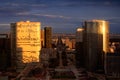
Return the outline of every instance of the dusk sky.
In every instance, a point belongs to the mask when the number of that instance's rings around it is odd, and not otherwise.
[[[118,0],[0,0],[0,33],[7,32],[10,30],[10,23],[12,23],[20,21],[25,21],[27,20],[41,22],[41,28],[43,28],[46,26],[50,26],[53,28],[53,32],[56,33],[75,33],[77,27],[81,27],[83,22],[86,20],[99,19],[103,19],[109,21],[110,25],[110,33],[120,33],[120,1]]]

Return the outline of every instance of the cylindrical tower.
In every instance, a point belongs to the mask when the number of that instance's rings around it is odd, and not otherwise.
[[[104,20],[91,20],[89,21],[85,21],[84,24],[83,29],[84,27],[84,37],[83,39],[84,43],[83,41],[84,45],[84,50],[85,64],[86,68],[90,71],[94,71],[94,70],[98,69],[99,65],[103,64],[102,63],[102,59],[103,53],[107,53],[109,50],[108,44],[109,40],[109,29],[108,22]]]

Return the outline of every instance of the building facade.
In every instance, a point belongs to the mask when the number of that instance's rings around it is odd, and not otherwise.
[[[42,28],[41,33],[41,46],[43,49],[44,45],[44,40],[45,42],[44,37],[44,30]]]
[[[40,34],[40,22],[35,22],[25,21],[27,22],[20,21],[22,22],[11,23],[11,41],[12,45],[11,43],[12,57],[12,62],[14,66],[15,64],[16,68],[21,69],[26,65],[24,64],[27,64],[33,62],[39,62],[40,51],[41,47]]]
[[[11,66],[11,62],[10,59],[11,61],[11,57],[10,54],[11,56],[10,43],[10,39],[9,34],[0,34],[0,71],[4,70],[8,70],[6,69],[9,68]]]
[[[84,29],[81,27],[80,27],[76,29],[76,45],[75,43],[76,49],[76,55],[75,53],[76,57],[76,67],[84,67],[84,62],[85,64],[83,54],[83,33]]]
[[[45,41],[44,46],[45,44],[45,48],[52,48],[52,28],[50,27],[45,27],[44,29],[44,33],[45,35],[44,36],[45,40],[44,38]]]
[[[77,27],[76,34],[76,42],[83,42],[83,30],[85,30],[81,27],[79,27],[78,29]]]
[[[103,60],[103,53],[105,53],[109,52],[109,26],[107,21],[101,20],[91,20],[89,21],[85,21],[83,26],[84,30],[83,38],[84,42],[83,40],[84,51],[85,63],[86,68],[90,71],[94,71],[98,68],[104,63]]]

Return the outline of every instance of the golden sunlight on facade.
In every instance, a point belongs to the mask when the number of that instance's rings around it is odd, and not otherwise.
[[[102,20],[94,20],[92,21],[98,22],[99,26],[100,26],[100,30],[103,37],[103,52],[105,53],[109,52],[109,27],[108,23],[109,25],[108,21]]]
[[[105,53],[109,52],[109,46],[108,48],[109,44],[108,46],[109,42],[108,44],[109,40],[109,38],[108,33],[109,35],[108,26],[108,22],[104,21],[102,21],[103,27],[102,26],[103,31],[102,29],[103,37],[103,50]]]
[[[86,64],[85,64],[88,70],[93,71],[94,71],[95,68],[97,68],[97,65],[102,65],[103,63],[103,59],[104,59],[103,55],[104,57],[106,53],[109,52],[109,26],[108,21],[102,20],[91,20],[89,21],[85,21],[83,28],[84,26],[84,32],[83,30],[84,34],[84,45],[85,49],[84,50],[86,58],[85,61],[86,59]],[[104,52],[105,54],[103,54]]]
[[[20,21],[22,22],[12,23],[11,26],[11,35],[13,40],[10,41],[12,41],[13,57],[13,59],[16,55],[17,60],[16,64],[17,66],[22,64],[23,63],[38,62],[39,62],[40,51],[41,47],[41,43],[40,38],[41,40],[40,36],[41,38],[40,33],[40,22],[35,22],[25,21],[27,22]]]
[[[98,31],[96,31],[97,33],[102,35],[102,39],[103,49],[104,54],[105,53],[109,52],[109,22],[104,20],[93,20],[90,22],[96,23],[97,27],[95,28],[98,28]],[[93,29],[94,31],[96,30],[94,29]]]

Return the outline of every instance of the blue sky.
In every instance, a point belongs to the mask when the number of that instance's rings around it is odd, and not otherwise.
[[[10,23],[21,21],[25,21],[28,20],[33,21],[37,21],[41,22],[41,27],[43,28],[46,26],[50,26],[53,28],[53,32],[56,33],[75,33],[75,31],[77,27],[81,27],[83,22],[86,20],[97,19],[102,19],[106,20],[110,22],[110,33],[120,33],[120,1],[118,0],[1,0],[0,3],[0,33],[4,32],[8,32],[10,29]]]

